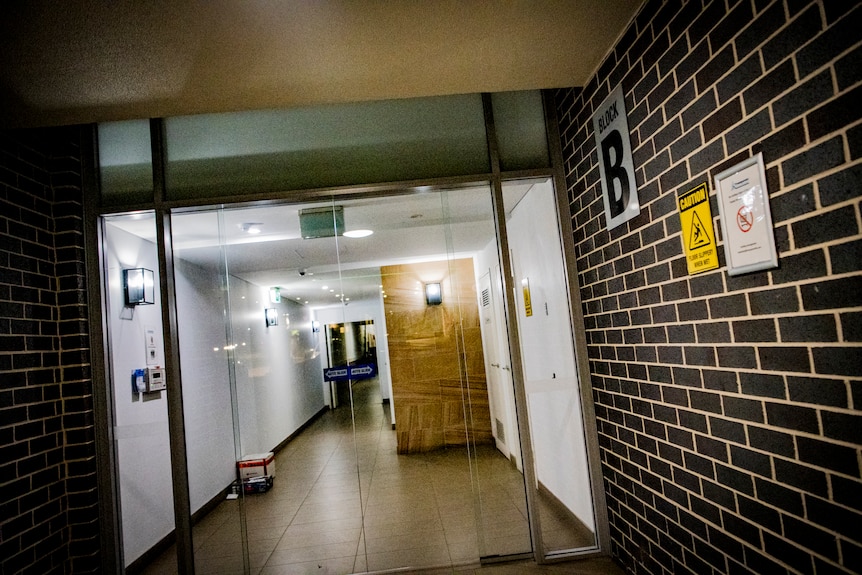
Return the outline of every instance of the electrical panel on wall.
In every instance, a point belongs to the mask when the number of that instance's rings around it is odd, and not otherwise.
[[[133,370],[132,375],[132,392],[135,397],[141,394],[145,394],[158,393],[166,389],[166,382],[164,369],[160,367],[147,367]]]
[[[161,398],[161,391],[166,389],[165,369],[161,367],[161,348],[160,333],[154,326],[144,326],[145,362],[146,367],[134,369],[132,373],[132,401],[147,401]]]

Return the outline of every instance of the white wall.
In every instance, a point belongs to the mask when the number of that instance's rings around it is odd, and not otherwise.
[[[322,359],[325,349],[320,333],[312,333],[312,317],[310,308],[285,299],[278,303],[269,303],[269,290],[232,276],[230,282],[231,324],[235,348],[237,389],[239,406],[241,453],[245,455],[270,451],[304,424],[325,406],[322,385]],[[277,326],[266,327],[265,308],[277,308],[279,317]]]
[[[218,269],[205,269],[176,258],[175,263],[176,289],[184,415],[191,509],[195,512],[230,484],[236,477],[234,467],[236,459],[233,430],[227,345],[224,317],[225,302]]]
[[[568,303],[568,291],[556,219],[553,189],[549,182],[533,187],[512,212],[507,228],[512,251],[521,345],[526,377],[526,387],[538,480],[577,516],[591,530],[595,530],[579,388],[575,362]],[[527,317],[521,282],[528,277],[533,316]]]
[[[156,286],[159,281],[156,246],[109,224],[106,228],[105,252],[108,314],[107,320],[110,339],[110,372],[114,404],[115,427],[113,431],[118,465],[120,498],[125,564],[129,564],[154,544],[173,530],[174,524],[170,454],[168,439],[167,403],[164,391],[147,398],[132,391],[132,370],[146,367],[145,329],[154,328],[161,344],[161,303],[156,289],[156,304],[125,307],[122,283],[122,269],[144,267],[154,271]],[[159,365],[163,365],[163,347],[160,343],[157,347]]]
[[[268,304],[268,290],[231,277],[232,343],[226,337],[224,292],[218,270],[192,265],[178,257],[175,262],[181,369],[191,505],[193,513],[219,493],[235,479],[235,462],[238,455],[270,451],[323,408],[321,348],[311,326],[311,310],[295,303]],[[156,245],[108,224],[105,245],[111,373],[116,423],[114,433],[118,461],[124,553],[127,566],[174,529],[174,522],[166,392],[144,396],[132,392],[132,371],[146,366],[145,329],[154,329],[158,338],[158,365],[164,365],[159,291],[155,304],[125,308],[122,289],[122,268],[143,267],[154,270],[157,287],[159,282]],[[229,348],[234,342],[241,446],[235,449],[230,390]],[[266,328],[264,319],[265,306],[279,309],[279,326]]]

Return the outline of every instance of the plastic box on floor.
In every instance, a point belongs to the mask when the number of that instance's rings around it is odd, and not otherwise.
[[[274,455],[271,451],[266,453],[252,454],[244,456],[237,464],[240,478],[245,493],[261,493],[266,491],[272,487],[275,474],[275,468]]]
[[[273,477],[261,476],[243,480],[242,484],[244,492],[247,494],[254,493],[262,493],[267,491],[273,486]]]

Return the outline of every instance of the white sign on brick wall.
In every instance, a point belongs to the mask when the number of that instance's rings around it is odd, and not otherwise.
[[[747,159],[715,176],[715,185],[718,196],[724,242],[724,249],[728,267],[728,275],[732,276],[777,267],[778,263],[762,153],[758,153],[755,157]]]
[[[593,118],[594,131],[598,155],[604,206],[608,231],[639,214],[640,210],[631,149],[622,85],[619,85],[608,97],[597,110]]]

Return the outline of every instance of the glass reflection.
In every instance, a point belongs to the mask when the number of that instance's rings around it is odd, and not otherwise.
[[[172,217],[180,344],[197,570],[283,571],[324,568],[333,573],[453,566],[532,551],[524,482],[490,188],[489,186],[393,197],[179,213]],[[248,491],[236,461],[256,457],[265,459],[272,453],[272,483]],[[302,213],[336,213],[329,233],[303,233]],[[439,303],[428,301],[426,285],[439,284]],[[340,233],[356,228],[373,231],[358,238]],[[348,376],[333,375],[343,367]]]
[[[596,546],[595,523],[579,386],[575,361],[568,297],[568,287],[558,227],[548,223],[557,221],[554,192],[550,181],[506,184],[504,188],[507,218],[507,228],[516,295],[517,315],[536,475],[542,540],[546,554]]]

